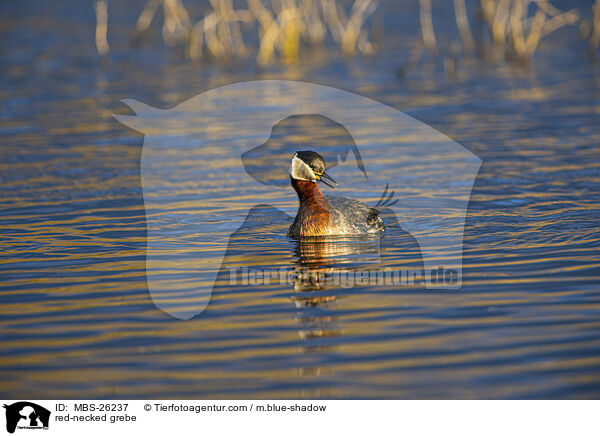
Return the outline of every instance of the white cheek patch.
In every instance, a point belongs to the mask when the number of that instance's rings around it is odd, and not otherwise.
[[[317,179],[313,171],[306,163],[296,156],[294,156],[289,170],[289,173],[291,177],[298,180],[313,181],[317,180]]]

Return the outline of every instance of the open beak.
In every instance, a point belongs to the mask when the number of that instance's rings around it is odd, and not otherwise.
[[[333,189],[337,189],[338,185],[336,181],[326,173],[323,173],[320,177],[320,179],[318,179],[328,186]]]

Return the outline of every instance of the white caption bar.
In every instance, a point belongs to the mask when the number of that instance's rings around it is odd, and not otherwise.
[[[8,433],[20,436],[81,435],[161,435],[194,434],[222,435],[235,434],[286,435],[327,434],[362,435],[368,434],[445,435],[523,435],[542,434],[546,436],[572,434],[580,436],[600,434],[597,418],[598,401],[377,401],[355,400],[267,400],[263,401],[245,400],[212,401],[174,400],[94,401],[5,400],[2,424]]]

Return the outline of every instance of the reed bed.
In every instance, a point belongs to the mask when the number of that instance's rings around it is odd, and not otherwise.
[[[503,49],[507,55],[521,61],[526,61],[531,58],[538,47],[541,40],[546,36],[564,26],[576,24],[580,20],[579,13],[575,10],[563,11],[554,6],[547,0],[480,0],[484,19],[490,29],[494,44]]]
[[[344,56],[373,55],[378,47],[372,41],[373,26],[371,18],[378,7],[377,0],[356,0],[345,2],[351,6],[345,9],[338,0],[245,0],[234,4],[234,0],[209,0],[209,8],[199,21],[193,20],[181,0],[148,0],[140,14],[136,24],[136,32],[141,35],[151,26],[158,12],[162,10],[162,38],[167,46],[183,46],[187,57],[195,61],[208,57],[218,61],[230,61],[255,55],[257,64],[264,65],[277,61],[291,64],[299,61],[302,49],[325,44],[329,38]],[[466,0],[453,0],[454,15],[460,39],[459,45],[468,53],[484,46],[482,41],[476,41],[471,30],[471,21],[478,18],[487,29],[496,53],[501,53],[507,58],[525,64],[531,59],[545,37],[560,28],[579,23],[583,35],[587,40],[592,54],[600,47],[600,0],[595,0],[588,17],[575,10],[561,10],[549,0],[480,0],[467,4]],[[409,65],[417,63],[424,49],[434,53],[439,49],[434,27],[433,12],[442,0],[418,0],[419,11],[420,35],[409,60]],[[94,5],[97,21],[95,42],[98,52],[105,59],[109,52],[107,36],[108,17],[106,0],[95,0]],[[453,43],[451,52],[457,53],[456,45]]]
[[[137,21],[136,28],[139,35],[149,28],[160,9],[163,13],[162,38],[168,46],[184,45],[186,56],[195,61],[207,56],[220,61],[228,61],[247,57],[251,52],[246,41],[255,39],[251,32],[257,34],[258,46],[256,52],[257,64],[264,65],[279,60],[289,64],[299,61],[301,48],[305,46],[323,45],[328,35],[345,56],[353,56],[359,53],[370,55],[376,52],[376,47],[370,40],[369,19],[377,8],[376,0],[355,0],[348,11],[334,0],[246,0],[243,8],[235,8],[233,0],[209,0],[210,9],[199,21],[193,21],[181,0],[148,0]]]
[[[480,10],[478,14],[482,19],[489,31],[493,44],[498,48],[509,58],[522,62],[527,62],[533,55],[544,37],[564,26],[576,24],[580,19],[579,12],[573,9],[566,11],[559,9],[548,0],[480,0],[479,5]],[[424,47],[432,52],[437,50],[432,17],[432,9],[430,0],[419,0],[421,32]],[[471,51],[475,48],[475,44],[470,27],[467,8],[464,0],[454,0],[454,13],[463,46],[466,51]],[[594,22],[600,21],[600,17],[595,17],[600,14],[597,0],[594,7]],[[600,33],[593,33],[592,39],[600,39]]]

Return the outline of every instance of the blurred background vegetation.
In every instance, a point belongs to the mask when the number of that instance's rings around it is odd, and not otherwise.
[[[503,109],[533,117],[541,114],[540,102],[565,124],[564,109],[576,105],[583,116],[596,118],[599,83],[597,59],[600,42],[600,0],[195,0],[135,0],[124,2],[105,0],[47,2],[7,0],[0,4],[0,45],[3,74],[0,86],[4,107],[0,121],[12,129],[31,129],[44,135],[95,131],[101,133],[105,143],[126,133],[112,118],[113,112],[130,113],[118,100],[133,97],[157,107],[170,107],[208,89],[238,81],[275,78],[309,81],[353,91],[405,111],[444,132],[477,152],[471,133],[488,139],[499,123],[479,119],[492,107],[497,121]],[[480,122],[467,121],[473,115]]]
[[[377,0],[251,0],[235,2],[231,0],[209,0],[203,9],[199,14],[191,14],[181,0],[148,0],[135,23],[135,38],[138,42],[146,37],[154,21],[162,20],[161,33],[165,45],[182,49],[187,58],[196,61],[206,58],[217,62],[228,63],[253,57],[259,66],[278,61],[290,64],[305,61],[313,47],[327,45],[329,49],[337,48],[344,56],[349,57],[359,54],[373,56],[383,38],[383,22],[372,18],[379,6]],[[460,45],[454,40],[451,49],[469,53],[486,50],[489,42],[509,59],[524,63],[530,60],[543,38],[564,26],[578,26],[583,40],[587,40],[589,54],[592,58],[600,43],[600,0],[581,10],[576,8],[562,9],[548,0],[453,0],[453,17],[460,37]],[[412,11],[407,8],[408,14],[418,8],[420,28],[411,62],[421,55],[423,48],[436,53],[438,45],[433,17],[437,5],[430,0],[419,0]],[[96,24],[96,47],[102,58],[110,54],[108,39],[108,0],[95,0]],[[486,27],[486,37],[475,39],[471,27],[474,19]]]

